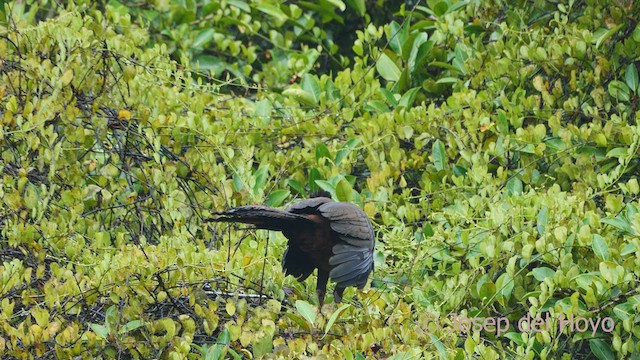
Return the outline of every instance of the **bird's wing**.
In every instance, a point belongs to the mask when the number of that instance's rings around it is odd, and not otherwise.
[[[365,285],[369,274],[373,268],[374,230],[368,217],[360,208],[353,204],[338,202],[329,202],[319,205],[318,209],[323,217],[329,220],[330,227],[337,234],[340,241],[332,246],[333,254],[328,263],[333,266],[330,275],[331,279],[341,287],[354,286],[361,288]]]

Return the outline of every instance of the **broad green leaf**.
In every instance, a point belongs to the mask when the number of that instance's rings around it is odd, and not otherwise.
[[[310,95],[313,100],[313,104],[318,104],[321,95],[321,91],[320,86],[317,80],[316,76],[307,73],[303,75],[300,85],[305,92]]]
[[[265,205],[273,207],[279,207],[283,202],[290,194],[290,191],[285,189],[280,189],[282,190],[278,190],[271,192],[265,202]]]
[[[142,321],[140,320],[133,320],[128,322],[124,325],[119,328],[118,331],[119,334],[125,334],[133,330],[135,330],[143,326]]]
[[[338,201],[349,202],[353,201],[352,200],[352,189],[353,191],[351,184],[345,179],[341,179],[338,183],[335,188],[335,194]]]
[[[631,226],[631,225],[628,220],[619,215],[614,218],[605,218],[601,219],[601,222],[612,226],[621,231],[631,234],[635,235],[635,232]]]
[[[103,339],[108,339],[109,334],[108,330],[105,326],[98,324],[93,323],[89,323],[88,325],[91,330],[98,336]]]
[[[432,145],[432,154],[434,161],[434,165],[437,171],[440,171],[444,169],[446,165],[446,154],[445,150],[444,145],[438,138]]]
[[[502,110],[498,110],[498,117],[496,122],[496,126],[499,133],[501,134],[505,134],[505,135],[509,133],[509,125],[504,111]]]
[[[316,315],[316,311],[312,305],[307,302],[303,300],[296,300],[295,305],[296,308],[300,314],[311,326],[315,326]]]
[[[598,49],[603,42],[604,42],[612,36],[624,26],[624,24],[620,24],[608,30],[606,29],[601,28],[597,30],[594,34],[596,49]]]
[[[258,102],[257,102],[255,107],[254,114],[257,117],[261,119],[263,124],[268,124],[271,117],[272,110],[272,106],[270,101],[266,99],[263,99]]]
[[[600,259],[605,261],[609,259],[609,248],[603,237],[597,234],[593,234],[592,243],[592,248],[594,252]]]
[[[420,89],[420,87],[416,87],[409,90],[402,96],[398,102],[398,107],[402,107],[409,108],[413,105],[414,100],[417,94]]]
[[[448,358],[447,354],[449,354],[449,350],[443,345],[439,338],[432,334],[429,334],[430,339],[432,344],[435,346],[438,351],[441,360],[442,359],[446,359]]]
[[[215,30],[212,28],[208,28],[200,31],[198,33],[195,38],[195,39],[191,45],[194,48],[201,48],[210,43],[214,40]]]
[[[389,43],[389,47],[398,55],[403,58],[405,58],[402,50],[404,45],[407,40],[408,36],[408,26],[409,22],[408,19],[401,24],[399,24],[395,21],[392,21],[389,25],[387,33],[387,38]]]
[[[200,54],[195,57],[193,61],[200,70],[201,71],[211,71],[215,75],[220,75],[226,68],[226,64],[217,57],[212,55],[204,54]]]
[[[325,328],[325,332],[324,330],[325,335],[330,331],[332,327],[335,322],[346,309],[352,306],[351,304],[342,304],[337,310],[332,313],[327,322]]]
[[[609,343],[603,339],[597,338],[593,338],[588,340],[590,349],[592,354],[596,356],[600,360],[610,360],[616,358],[612,349],[610,343]]]
[[[423,236],[426,238],[433,236],[435,234],[433,229],[431,225],[429,223],[425,223],[423,226]]]
[[[318,186],[317,181],[322,179],[322,177],[318,169],[314,167],[312,167],[309,171],[308,180],[309,190],[312,192],[318,190]]]
[[[309,323],[304,319],[296,314],[285,312],[284,315],[286,316],[299,326],[303,328],[308,331],[310,331],[311,327]]]
[[[636,311],[633,304],[629,302],[627,302],[620,304],[616,305],[613,309],[613,312],[619,320],[623,321],[628,319],[636,315]]]
[[[380,88],[379,90],[380,92],[387,100],[392,106],[397,106],[398,102],[398,100],[392,92],[385,88]]]
[[[609,83],[608,87],[608,91],[611,96],[619,101],[624,102],[628,102],[630,98],[630,92],[629,88],[626,84],[618,80],[614,80]]]
[[[319,161],[324,158],[331,159],[331,156],[332,157],[330,152],[324,143],[318,142],[320,143],[316,143],[315,150],[315,157],[316,161]]]
[[[382,53],[379,58],[376,64],[376,69],[381,76],[387,81],[395,82],[399,80],[401,73],[401,71],[393,60],[386,54]]]
[[[507,193],[511,196],[517,195],[521,195],[523,191],[523,184],[521,180],[516,176],[513,176],[507,181],[506,186]]]
[[[548,221],[548,209],[545,205],[538,213],[536,226],[537,228],[538,234],[542,235],[546,232],[545,231]]]
[[[301,183],[296,180],[292,178],[291,178],[287,180],[287,184],[294,190],[299,194],[303,195],[307,192],[304,191],[304,188]]]
[[[524,346],[524,342],[522,339],[522,333],[518,332],[513,332],[513,331],[505,334],[504,337],[505,337],[511,340],[520,346]]]
[[[244,182],[243,182],[241,177],[236,173],[233,173],[232,177],[233,189],[238,192],[240,192],[244,187]]]
[[[385,113],[389,111],[390,110],[385,103],[379,100],[374,100],[367,102],[364,106],[364,110],[377,113]]]
[[[551,278],[555,275],[555,271],[553,269],[546,267],[540,267],[533,269],[530,273],[537,281],[543,281],[547,278]]]
[[[425,66],[425,60],[427,59],[431,49],[433,45],[433,42],[428,40],[428,35],[426,32],[422,32],[417,34],[413,42],[409,56],[408,63],[410,72],[413,73],[417,68],[421,68]]]
[[[335,159],[334,161],[335,165],[339,165],[345,157],[347,157],[352,150],[360,144],[360,139],[358,138],[353,138],[349,140],[348,140],[336,154]]]
[[[626,256],[635,253],[637,250],[636,245],[633,243],[628,243],[624,245],[620,251],[620,255],[622,256]]]
[[[255,172],[253,176],[255,180],[255,183],[253,188],[253,192],[254,194],[258,194],[260,190],[265,190],[264,188],[265,186],[268,174],[269,167],[265,165],[261,165]]]
[[[234,6],[247,13],[251,12],[250,4],[249,6],[246,2],[247,1],[239,0],[227,0],[227,3],[232,6]]]
[[[343,1],[339,0],[324,0],[336,7],[341,11],[345,11],[346,10],[346,6]]]
[[[638,70],[635,64],[636,63],[632,63],[627,66],[625,73],[625,78],[627,86],[631,89],[632,92],[638,94],[639,86]]]
[[[314,106],[317,104],[316,100],[313,95],[302,89],[297,86],[299,85],[295,85],[283,90],[282,94],[286,96],[291,96],[303,105],[308,106]]]
[[[350,7],[354,9],[359,16],[364,16],[366,12],[365,0],[347,0],[347,5],[348,3]]]
[[[327,191],[331,194],[333,198],[337,197],[336,193],[336,189],[335,185],[325,180],[316,180],[315,182],[320,189]]]
[[[281,26],[287,21],[288,17],[278,6],[265,3],[255,3],[255,8],[264,13],[272,17],[274,22],[277,26]]]
[[[478,296],[481,300],[486,299],[490,300],[491,299],[495,296],[496,292],[496,286],[492,281],[488,281],[486,282],[485,282],[479,287],[478,292]]]
[[[513,279],[509,274],[505,272],[497,279],[496,284],[496,290],[499,295],[498,299],[501,303],[503,307],[511,296],[514,288],[514,283]]]
[[[253,356],[257,358],[261,358],[266,355],[271,354],[273,350],[273,337],[269,335],[265,335],[256,340],[251,342],[253,352]]]

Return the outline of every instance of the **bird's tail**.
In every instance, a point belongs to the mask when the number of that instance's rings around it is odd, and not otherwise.
[[[311,220],[302,215],[292,213],[278,209],[265,206],[260,206],[255,205],[251,206],[242,206],[225,211],[216,213],[212,218],[207,219],[207,221],[218,222],[235,222],[255,225],[257,228],[264,229],[281,231],[294,226],[303,226],[311,223]]]

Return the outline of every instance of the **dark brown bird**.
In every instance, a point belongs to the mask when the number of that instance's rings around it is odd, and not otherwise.
[[[320,191],[313,194],[311,198],[300,201],[284,210],[263,206],[241,206],[219,213],[208,221],[225,222],[235,222],[252,224],[261,229],[281,231],[288,240],[288,247],[284,254],[282,265],[285,273],[295,276],[299,281],[304,281],[317,267],[318,273],[316,292],[322,308],[329,278],[337,284],[334,293],[335,302],[340,302],[345,288],[349,286],[355,286],[361,289],[365,286],[369,275],[373,268],[374,230],[368,216],[354,204],[342,202],[334,202],[327,191]]]

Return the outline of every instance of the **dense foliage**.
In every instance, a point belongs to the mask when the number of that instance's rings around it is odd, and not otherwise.
[[[365,358],[615,358],[640,357],[640,303],[639,124],[640,5],[630,0],[577,2],[440,0],[387,2],[363,0],[296,2],[233,0],[223,1],[91,2],[61,5],[45,1],[4,3],[0,13],[0,352],[4,358],[54,357],[215,358]],[[279,262],[287,239],[271,232],[205,223],[212,211],[253,203],[282,206],[321,187],[337,200],[357,202],[373,220],[377,232],[376,267],[370,289],[346,291],[346,303],[316,307],[312,280],[300,283],[282,274]]]

